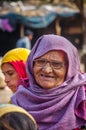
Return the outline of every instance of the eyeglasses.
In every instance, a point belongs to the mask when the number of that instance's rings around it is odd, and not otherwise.
[[[44,67],[44,64],[45,66],[48,62],[52,68],[55,69],[60,69],[66,65],[65,63],[59,62],[52,60],[54,61],[50,61],[43,59],[37,59],[33,61],[35,62],[34,63],[38,66],[40,67]]]

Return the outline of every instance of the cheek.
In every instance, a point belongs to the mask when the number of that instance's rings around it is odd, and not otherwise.
[[[37,82],[39,80],[39,76],[41,72],[41,68],[39,67],[35,67],[34,65],[33,69],[34,77]]]
[[[12,78],[13,78],[15,82],[18,82],[20,78],[18,74],[19,73],[15,73]]]
[[[63,70],[58,70],[56,73],[57,77],[64,79],[66,78],[66,73],[67,73],[66,69],[61,69]]]
[[[65,81],[66,78],[67,72],[66,70],[63,70],[61,74],[61,75]]]
[[[16,87],[20,80],[19,76],[15,76],[13,79],[13,80],[12,84]]]
[[[20,78],[18,74],[16,74],[15,77],[16,80],[19,80]]]
[[[33,69],[34,76],[36,76],[40,71],[40,67],[38,67],[34,66]]]

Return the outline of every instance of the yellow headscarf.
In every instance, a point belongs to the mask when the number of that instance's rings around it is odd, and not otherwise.
[[[18,112],[22,113],[26,115],[33,121],[37,128],[37,126],[36,122],[32,115],[27,112],[27,111],[20,107],[13,104],[0,104],[0,117],[1,117],[6,114],[12,112]]]
[[[3,63],[9,62],[22,60],[22,61],[26,62],[27,58],[30,53],[30,50],[29,50],[25,48],[17,48],[13,49],[7,52],[3,57],[1,62],[1,66]]]

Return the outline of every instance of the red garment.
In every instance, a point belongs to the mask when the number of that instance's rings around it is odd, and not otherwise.
[[[20,78],[20,79],[25,78],[27,78],[26,67],[25,63],[22,61],[13,61],[9,63],[12,64],[18,73]]]

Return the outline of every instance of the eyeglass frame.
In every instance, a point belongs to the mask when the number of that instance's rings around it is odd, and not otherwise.
[[[54,60],[50,61],[49,61],[45,59],[41,58],[42,59],[35,59],[33,62],[40,67],[42,67],[43,68],[48,62],[49,64],[51,67],[51,68],[56,69],[60,69],[64,67],[65,65],[66,67],[66,63],[59,62]],[[39,61],[43,61],[44,62],[43,65],[42,65],[36,62]],[[53,63],[57,64],[56,63],[60,66],[57,67],[53,66]]]

